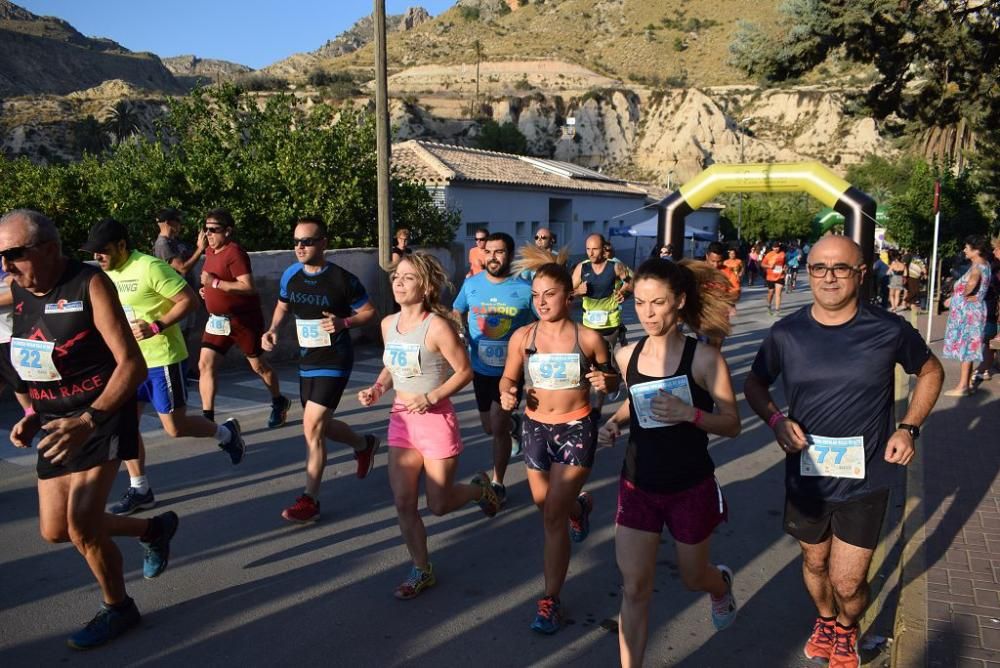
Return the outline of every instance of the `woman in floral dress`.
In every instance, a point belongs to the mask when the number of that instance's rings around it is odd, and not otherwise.
[[[986,322],[986,305],[984,300],[991,278],[990,267],[986,259],[991,254],[984,237],[970,236],[965,240],[964,255],[971,263],[969,270],[955,283],[952,295],[948,300],[950,310],[944,340],[943,357],[961,361],[961,371],[957,387],[944,393],[948,396],[967,396],[973,392],[975,387],[971,385],[973,365],[983,360],[983,334]]]

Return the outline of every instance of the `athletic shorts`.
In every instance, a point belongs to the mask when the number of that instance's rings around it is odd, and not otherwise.
[[[185,407],[187,398],[186,384],[187,366],[185,360],[169,365],[150,368],[146,379],[139,387],[137,391],[137,402],[151,404],[158,414],[171,414],[176,409]]]
[[[773,290],[776,286],[783,287],[784,283],[783,279],[775,281],[767,280],[764,281],[768,290]]]
[[[809,544],[823,543],[832,535],[849,544],[872,551],[877,546],[889,497],[888,487],[841,502],[828,502],[786,498],[784,514],[784,530],[799,541]]]
[[[484,413],[490,412],[492,403],[500,404],[500,392],[499,388],[501,376],[490,376],[474,372],[473,383],[474,394],[479,412]],[[517,398],[518,402],[522,399],[523,387],[519,385],[518,388]]]
[[[64,464],[55,465],[43,457],[39,450],[36,469],[39,479],[49,479],[75,472],[85,471],[110,461],[137,459],[138,455],[138,446],[139,426],[136,400],[134,396],[111,414],[107,422],[100,426],[90,438],[78,451],[77,455]],[[84,408],[62,415],[41,415],[43,424],[48,421],[62,417],[76,416],[83,412]],[[44,437],[46,432],[40,431],[39,438]]]
[[[262,353],[261,338],[265,330],[263,314],[259,311],[230,316],[230,335],[218,335],[205,332],[202,337],[202,346],[213,350],[224,356],[235,343],[246,357],[259,357]]]
[[[676,492],[661,493],[644,491],[623,477],[620,478],[616,524],[632,529],[659,534],[665,526],[677,542],[690,545],[696,545],[708,539],[717,526],[728,519],[728,506],[721,489],[714,476],[708,476],[693,486]]]
[[[598,423],[599,418],[588,406],[584,415],[580,417],[571,415],[557,423],[541,422],[525,415],[521,427],[521,440],[526,468],[542,471],[549,471],[553,463],[588,468],[593,467],[597,445]]]
[[[338,407],[344,391],[349,381],[349,375],[343,376],[329,376],[299,377],[300,393],[300,400],[303,407],[310,401],[335,411]]]
[[[420,452],[425,459],[442,460],[457,456],[463,449],[458,422],[451,400],[445,399],[432,406],[426,413],[421,414],[408,412],[403,404],[397,402],[393,404],[390,413],[387,441],[390,447],[414,449]]]
[[[0,381],[14,389],[14,391],[22,394],[27,393],[27,385],[18,375],[10,361],[10,344],[9,343],[0,343]]]

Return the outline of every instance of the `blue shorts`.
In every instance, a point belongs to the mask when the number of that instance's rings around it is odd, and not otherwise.
[[[148,369],[147,379],[137,389],[137,402],[142,403],[151,403],[158,414],[171,414],[175,410],[186,406],[187,393],[186,388],[186,362],[182,361],[173,364]]]

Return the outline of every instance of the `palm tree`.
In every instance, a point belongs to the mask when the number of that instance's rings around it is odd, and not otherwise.
[[[119,100],[112,108],[109,116],[105,122],[105,128],[115,137],[115,144],[119,144],[126,140],[134,134],[138,133],[142,125],[141,118],[135,107],[127,100]]]

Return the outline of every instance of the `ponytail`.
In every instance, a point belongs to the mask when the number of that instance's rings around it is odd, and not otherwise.
[[[722,338],[730,334],[729,312],[738,297],[729,290],[729,281],[723,273],[705,262],[688,259],[675,262],[658,258],[652,258],[643,262],[635,273],[634,284],[643,279],[654,279],[666,284],[676,296],[684,295],[685,303],[679,314],[683,321],[695,332],[713,338]]]

